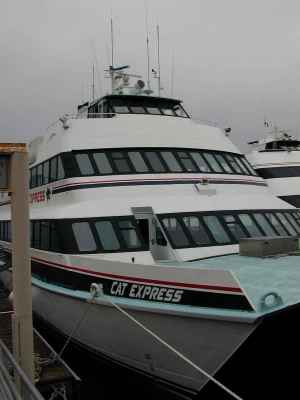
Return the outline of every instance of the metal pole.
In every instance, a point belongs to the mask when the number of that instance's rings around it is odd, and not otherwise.
[[[29,219],[28,164],[28,157],[27,152],[14,152],[11,157],[10,176],[12,223],[12,259],[13,281],[13,302],[15,315],[13,321],[14,347],[14,355],[16,360],[32,382],[34,382],[33,334],[32,311],[31,268],[29,254]]]

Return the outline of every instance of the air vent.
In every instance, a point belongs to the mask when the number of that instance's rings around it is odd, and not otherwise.
[[[240,243],[239,247],[240,255],[244,256],[261,257],[273,256],[273,255],[294,253],[299,251],[299,239],[296,237],[261,237],[257,238],[246,238],[240,239]]]

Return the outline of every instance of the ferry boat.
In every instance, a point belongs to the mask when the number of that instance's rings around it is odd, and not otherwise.
[[[271,194],[266,183],[233,144],[223,129],[194,122],[178,99],[155,96],[144,89],[144,83],[139,80],[132,86],[126,70],[110,67],[113,93],[79,106],[77,115],[65,115],[49,127],[46,135],[34,139],[30,144],[30,197],[32,288],[34,313],[42,319],[91,353],[109,358],[123,365],[154,377],[167,385],[184,390],[200,391],[209,377],[193,368],[120,311],[124,310],[208,374],[214,374],[266,317],[298,305],[300,300],[300,270],[291,254],[276,258],[243,256],[239,250],[240,242],[255,241],[264,245],[272,240],[289,240],[298,242],[300,231],[300,212],[294,207]],[[11,235],[9,197],[2,195],[0,207],[0,245],[9,254]],[[0,274],[7,283],[9,270]]]
[[[266,137],[248,143],[254,146],[253,150],[247,155],[248,160],[259,175],[264,178],[272,191],[276,196],[300,209],[300,139],[275,126],[274,128]]]

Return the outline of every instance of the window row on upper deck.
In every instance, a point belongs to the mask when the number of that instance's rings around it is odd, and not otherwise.
[[[144,149],[127,149],[96,151],[86,151],[76,152],[75,156],[82,176],[93,175],[127,174],[156,173],[200,173],[232,174],[251,175],[257,175],[245,157],[236,154],[206,150],[177,149],[163,148],[146,148]]]
[[[209,150],[205,150],[164,148],[131,148],[129,149],[91,150],[85,150],[73,152],[63,153],[39,164],[31,168],[30,175],[30,187],[32,188],[44,185],[61,179],[74,177],[87,176],[131,174],[178,173],[202,173],[252,175],[256,176],[257,174],[244,156],[236,154]]]

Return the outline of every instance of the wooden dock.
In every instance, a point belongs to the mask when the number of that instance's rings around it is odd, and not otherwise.
[[[69,399],[76,400],[80,400],[80,386],[81,380],[57,354],[54,350],[34,328],[34,348],[35,370],[35,384],[40,393],[47,399],[53,395],[56,397]],[[12,306],[8,298],[8,293],[0,281],[0,338],[11,352],[13,352],[12,335],[12,326],[11,322],[12,312]]]

